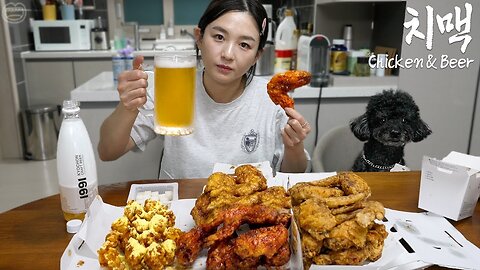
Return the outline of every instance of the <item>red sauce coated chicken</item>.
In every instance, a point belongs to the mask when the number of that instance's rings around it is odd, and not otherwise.
[[[274,75],[267,85],[267,92],[274,103],[281,106],[283,108],[289,107],[292,108],[294,107],[294,101],[288,94],[288,92],[294,90],[294,89],[310,83],[311,79],[311,75],[308,71],[294,70],[290,70],[283,73],[279,73]]]

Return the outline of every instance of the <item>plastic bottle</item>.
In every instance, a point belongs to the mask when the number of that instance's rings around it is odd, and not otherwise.
[[[331,49],[331,53],[330,70],[333,74],[344,75],[348,75],[347,64],[348,55],[347,53],[347,49],[344,44],[346,42],[342,39],[334,39],[332,43],[333,43],[333,45]]]
[[[57,146],[57,170],[59,183],[61,202],[61,206],[65,220],[79,219],[83,219],[88,208],[98,192],[97,172],[94,154],[91,142],[86,128],[79,114],[80,109],[77,101],[69,100],[64,100],[62,110],[64,117],[61,126]]]
[[[279,25],[275,34],[275,61],[274,72],[278,73],[286,71],[290,69],[292,64],[292,58],[297,48],[298,37],[295,35],[296,25],[294,21],[293,14],[292,10],[286,8],[285,13],[285,17]]]
[[[124,51],[123,53],[124,65],[124,70],[132,70],[133,68],[133,62],[134,56],[133,54],[134,50],[135,49],[130,46],[127,46]]]
[[[114,89],[116,89],[118,85],[118,77],[122,71],[123,72],[125,69],[125,61],[123,56],[121,52],[121,50],[117,51],[114,51],[112,58],[112,66],[114,85]]]

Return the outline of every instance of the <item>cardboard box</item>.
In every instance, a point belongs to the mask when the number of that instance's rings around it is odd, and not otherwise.
[[[448,218],[457,221],[472,216],[480,194],[480,157],[471,156],[453,151],[441,161],[427,156],[423,157],[419,199],[418,207],[431,212]]]

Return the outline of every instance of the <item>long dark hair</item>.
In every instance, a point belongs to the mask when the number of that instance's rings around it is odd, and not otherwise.
[[[200,29],[200,35],[202,39],[207,26],[224,14],[230,11],[245,11],[250,13],[255,20],[260,33],[260,40],[257,53],[263,50],[268,36],[268,20],[266,10],[258,0],[212,0],[203,14],[199,21],[198,26]],[[246,73],[246,82],[247,86],[253,78],[256,66],[256,62]],[[197,46],[197,56],[199,50]]]

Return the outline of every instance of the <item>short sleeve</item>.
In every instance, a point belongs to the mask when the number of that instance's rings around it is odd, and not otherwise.
[[[288,120],[288,117],[284,111],[281,107],[277,105],[278,107],[275,122],[276,120],[275,129],[275,147],[274,156],[272,162],[272,167],[274,171],[279,172],[281,167],[282,159],[283,161],[284,150],[284,146],[282,136],[282,131],[284,128]]]

